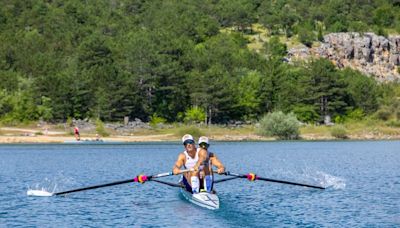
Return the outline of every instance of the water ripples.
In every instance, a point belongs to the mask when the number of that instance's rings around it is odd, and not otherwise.
[[[0,169],[0,226],[78,227],[174,227],[178,225],[198,227],[290,227],[294,226],[307,227],[340,227],[365,226],[394,227],[400,224],[398,207],[400,203],[400,176],[398,171],[400,142],[394,141],[385,142],[271,142],[215,143],[211,147],[226,165],[228,170],[237,173],[255,172],[259,176],[327,187],[326,191],[284,184],[259,181],[251,182],[244,179],[239,179],[215,184],[221,203],[220,210],[212,211],[198,207],[184,200],[179,194],[177,189],[153,182],[143,184],[133,183],[69,194],[65,196],[49,197],[28,197],[25,192],[29,189],[44,189],[51,192],[56,192],[132,178],[141,173],[149,175],[169,171],[183,146],[174,144],[86,145],[0,145],[1,164]],[[166,177],[165,181],[176,182],[178,177]]]

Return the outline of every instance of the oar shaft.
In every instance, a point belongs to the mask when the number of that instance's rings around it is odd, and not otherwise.
[[[117,181],[115,182],[103,184],[91,186],[75,189],[61,192],[55,193],[53,194],[56,195],[61,195],[75,192],[88,190],[93,189],[105,187],[117,185],[123,184],[136,181],[133,179],[129,179],[127,180]]]
[[[312,188],[325,189],[324,187],[317,186],[306,184],[293,182],[281,180],[271,179],[269,178],[257,177],[258,180],[262,180],[272,182],[287,184],[301,186],[308,187]]]
[[[133,178],[131,179],[119,181],[103,184],[85,187],[71,190],[60,192],[55,193],[52,195],[61,195],[76,192],[94,189],[111,186],[123,184],[133,182],[137,182],[137,178]],[[147,180],[151,181],[153,179],[154,179],[162,177],[170,176],[174,175],[173,172],[165,172],[167,173],[163,173],[154,175],[148,177],[149,179]],[[191,171],[192,170],[185,169],[187,170],[182,170],[176,175],[180,174]]]
[[[260,177],[256,176],[257,181],[258,180],[261,180],[266,181],[279,183],[286,184],[301,186],[306,187],[321,189],[325,189],[324,187],[311,185],[307,184],[293,182],[281,180],[272,179],[268,178]],[[224,175],[233,176],[243,178],[248,178],[247,175],[234,173],[229,172],[225,172]]]

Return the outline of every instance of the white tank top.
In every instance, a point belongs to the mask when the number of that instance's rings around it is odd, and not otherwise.
[[[185,161],[184,168],[186,169],[190,169],[194,167],[198,160],[198,156],[199,148],[197,148],[196,153],[194,158],[191,157],[187,152],[188,151],[185,151],[183,152],[186,158],[186,163]]]

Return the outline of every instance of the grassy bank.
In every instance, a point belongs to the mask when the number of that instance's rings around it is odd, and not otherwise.
[[[181,136],[186,133],[193,134],[196,138],[204,134],[214,140],[227,141],[243,141],[274,140],[274,138],[263,137],[257,134],[257,127],[253,125],[230,126],[214,125],[210,126],[200,125],[192,125],[172,124],[159,127],[153,127],[148,129],[142,128],[136,128],[129,132],[122,133],[110,128],[104,129],[110,134],[103,139],[126,141],[179,141]],[[391,126],[388,122],[365,120],[361,121],[344,123],[340,125],[328,126],[305,125],[300,128],[300,139],[307,140],[326,140],[349,139],[359,140],[400,139],[400,127],[396,126]],[[72,128],[63,124],[46,124],[30,123],[13,126],[0,126],[0,136],[4,140],[0,142],[28,142],[32,142],[32,138],[35,138],[34,142],[51,142],[62,142],[67,138],[73,139]],[[95,137],[96,129],[81,129],[81,137],[84,139],[91,139]]]

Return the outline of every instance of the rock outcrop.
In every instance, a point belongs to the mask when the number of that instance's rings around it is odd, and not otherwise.
[[[324,36],[324,41],[317,45],[311,48],[303,46],[290,49],[288,55],[289,62],[298,59],[302,59],[303,60],[312,57],[317,57],[328,58],[339,68],[349,67],[360,71],[365,74],[373,76],[379,81],[391,81],[400,80],[400,36],[389,36],[388,38],[370,33],[358,34],[360,33],[332,33]]]

